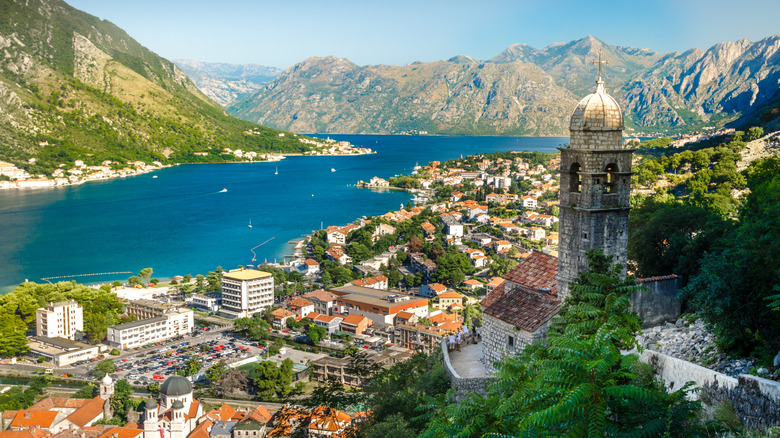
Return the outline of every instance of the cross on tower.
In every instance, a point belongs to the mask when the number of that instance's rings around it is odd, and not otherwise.
[[[598,60],[594,59],[592,60],[592,64],[594,65],[598,64],[599,72],[598,77],[598,81],[601,82],[602,80],[602,65],[606,65],[610,62],[606,60],[602,60],[603,49],[599,49],[599,56]]]

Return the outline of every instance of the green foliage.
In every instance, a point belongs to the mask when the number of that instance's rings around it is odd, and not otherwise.
[[[243,318],[238,318],[233,321],[234,325],[234,331],[255,340],[264,340],[270,337],[268,330],[271,328],[270,324],[259,315],[261,314],[256,314],[251,317]]]
[[[121,418],[125,423],[127,420],[127,413],[133,409],[133,403],[130,397],[134,391],[130,385],[126,380],[123,379],[116,382],[114,386],[114,393],[109,400],[115,417]]]
[[[739,223],[735,230],[722,236],[721,248],[703,256],[699,272],[683,290],[682,297],[689,300],[689,305],[703,316],[716,335],[718,344],[723,351],[741,354],[757,354],[762,361],[768,362],[780,347],[780,315],[768,306],[780,288],[780,247],[776,244],[780,237],[780,160],[773,158],[754,162],[746,173],[748,187],[751,191],[739,213]]]
[[[29,387],[25,388],[17,385],[11,386],[9,390],[0,394],[0,410],[4,411],[24,409],[28,408],[35,403],[36,397],[43,393],[48,384],[46,377],[41,376],[34,379],[30,382]]]
[[[205,372],[205,377],[210,381],[214,383],[218,382],[228,373],[228,368],[224,361],[220,361],[208,368]]]
[[[97,396],[99,392],[97,385],[93,384],[89,384],[84,386],[74,393],[72,397],[78,399],[91,399]]]
[[[629,259],[636,263],[638,274],[643,277],[666,275],[673,273],[682,276],[684,281],[699,272],[699,266],[703,255],[717,248],[719,239],[733,230],[733,223],[703,208],[669,199],[655,198],[646,198],[632,210],[629,219],[629,228],[628,249]]]
[[[160,389],[160,384],[157,382],[150,382],[147,386],[147,390],[152,396],[156,396],[159,395]]]
[[[703,436],[703,429],[694,421],[701,408],[698,403],[685,400],[689,387],[669,393],[645,372],[638,372],[636,357],[622,355],[620,351],[637,345],[634,336],[639,331],[639,318],[630,309],[630,296],[639,287],[630,279],[621,279],[621,266],[610,266],[611,258],[590,250],[588,257],[591,272],[580,274],[572,286],[572,296],[565,301],[561,319],[549,333],[547,341],[527,347],[520,357],[511,357],[500,363],[497,382],[489,387],[487,397],[473,395],[459,405],[439,407],[423,437],[465,437],[492,434],[496,436],[582,437],[629,436],[657,436],[680,437]]]
[[[185,376],[188,376],[196,374],[201,370],[202,364],[199,355],[192,355],[186,360],[185,365]]]
[[[327,331],[325,328],[315,324],[309,324],[307,327],[306,334],[312,344],[312,345],[316,345],[320,343],[319,342],[327,337]]]
[[[106,375],[115,372],[116,368],[112,359],[105,359],[98,362],[95,366],[93,372],[97,378],[101,379]]]
[[[292,389],[290,385],[292,377],[293,362],[288,358],[283,361],[279,367],[273,361],[266,361],[260,362],[254,370],[250,372],[249,377],[254,383],[256,394],[262,399],[268,399],[275,396],[284,397],[288,395]]]

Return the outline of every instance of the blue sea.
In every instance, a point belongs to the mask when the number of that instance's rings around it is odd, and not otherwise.
[[[377,154],[358,156],[322,157],[289,157],[279,162],[181,165],[138,176],[53,189],[0,191],[0,292],[7,292],[24,280],[41,282],[43,278],[55,277],[87,283],[124,280],[146,267],[153,267],[154,277],[165,278],[177,275],[205,273],[220,266],[228,270],[241,265],[278,261],[294,251],[289,243],[323,226],[347,224],[363,216],[378,215],[405,205],[412,195],[404,192],[361,189],[352,186],[359,180],[410,173],[415,165],[480,153],[529,150],[553,152],[569,139],[560,137],[494,137],[330,135],[335,139],[374,149]],[[130,272],[119,274],[89,275],[116,272]]]

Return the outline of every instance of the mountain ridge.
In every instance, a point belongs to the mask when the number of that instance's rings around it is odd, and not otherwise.
[[[627,130],[635,132],[682,131],[714,124],[738,123],[741,116],[762,111],[763,105],[770,105],[780,79],[780,65],[776,62],[779,34],[754,42],[745,40],[719,43],[706,50],[694,48],[684,52],[658,53],[646,48],[614,46],[589,35],[567,43],[554,43],[540,50],[524,44],[514,44],[489,60],[477,60],[466,55],[457,55],[445,61],[417,62],[403,66],[358,66],[346,58],[311,57],[289,68],[252,95],[229,106],[227,111],[240,118],[296,132],[351,133],[373,133],[382,134],[414,131],[447,134],[532,135],[566,135],[569,115],[574,103],[594,89],[596,69],[591,63],[601,50],[609,63],[603,71],[608,92],[619,101],[626,116]],[[484,77],[477,81],[491,88],[487,95],[467,92],[468,83],[451,83],[453,77],[473,76],[474,80],[489,65],[494,80],[485,84]],[[386,88],[361,88],[349,77],[384,83]],[[435,95],[426,96],[424,90],[442,89],[453,91],[453,95],[441,100]],[[527,75],[531,64],[538,69],[531,80]],[[332,70],[333,59],[341,59],[339,71]],[[533,102],[538,103],[536,112],[526,112]],[[402,86],[409,83],[417,83],[417,91]],[[309,72],[308,77],[298,74],[302,68]],[[495,101],[506,103],[499,110]],[[496,84],[499,76],[504,87]],[[529,94],[532,88],[539,94]],[[466,122],[457,127],[456,121]],[[526,65],[520,69],[515,63]]]

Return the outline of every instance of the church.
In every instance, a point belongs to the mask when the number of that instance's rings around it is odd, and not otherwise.
[[[159,405],[153,398],[147,401],[144,408],[143,433],[143,438],[185,438],[194,430],[203,414],[203,409],[198,400],[193,398],[193,390],[191,382],[182,376],[172,376],[165,380],[160,389],[160,400]]]
[[[606,93],[601,75],[602,62],[599,58],[599,75],[594,92],[581,100],[572,114],[570,124],[570,145],[561,148],[560,231],[559,258],[535,252],[504,277],[505,281],[483,300],[483,361],[490,372],[494,372],[493,363],[521,351],[532,342],[545,338],[551,320],[558,312],[569,292],[569,285],[576,277],[579,271],[587,269],[586,251],[597,248],[614,257],[614,262],[625,266],[627,259],[628,225],[631,168],[633,149],[624,148],[622,135],[624,124],[622,112],[616,100]]]

